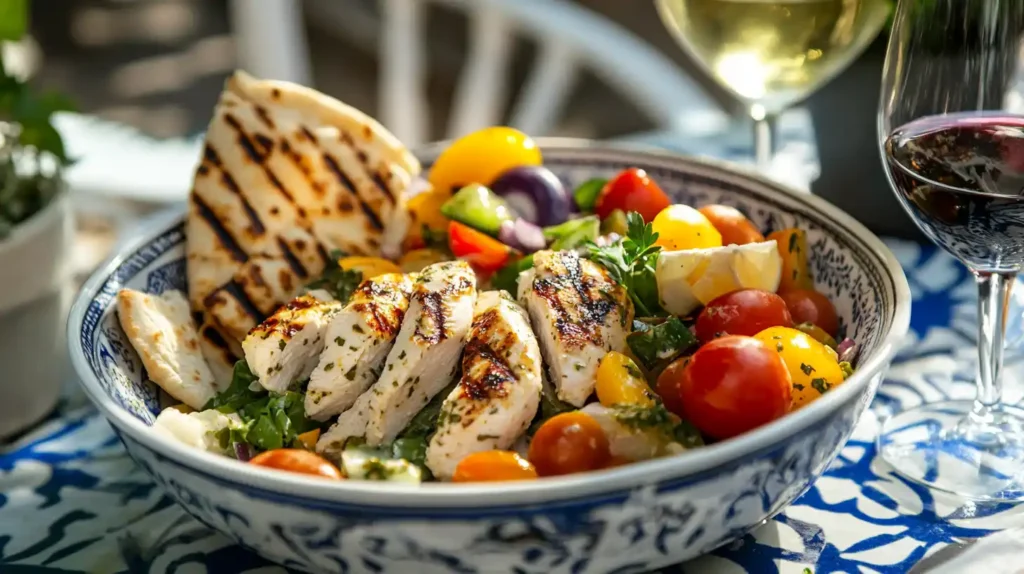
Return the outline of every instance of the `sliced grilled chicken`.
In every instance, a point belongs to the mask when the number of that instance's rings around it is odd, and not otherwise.
[[[633,318],[633,306],[624,288],[611,279],[605,269],[571,251],[541,251],[534,254],[534,268],[522,274],[519,280],[519,300],[527,309],[559,398],[577,407],[583,406],[594,389],[598,362],[609,350],[622,351],[626,349],[626,337]]]
[[[396,273],[377,276],[363,282],[353,294],[346,307],[332,319],[326,330],[324,348],[318,363],[311,376],[305,399],[305,414],[316,420],[325,420],[348,409],[378,378],[388,353],[392,347],[408,307],[414,277]]]
[[[151,380],[174,398],[194,409],[200,409],[221,390],[228,384],[221,385],[214,377],[200,349],[199,337],[190,313],[188,303],[183,294],[177,291],[168,291],[160,295],[152,295],[129,289],[122,289],[117,295],[118,315],[119,321],[130,342],[137,352]]]
[[[371,391],[367,391],[358,397],[354,404],[346,411],[341,414],[329,430],[321,435],[316,445],[316,451],[333,460],[339,460],[347,439],[365,436],[367,424],[371,413],[370,404],[375,395]]]
[[[367,392],[371,394],[366,432],[367,443],[373,446],[390,442],[431,399],[452,381],[472,321],[474,305],[477,298],[474,273],[466,262],[451,261],[427,266],[414,283],[410,304],[395,343],[388,356],[380,378]]]
[[[447,397],[441,409],[438,427],[427,448],[426,463],[434,475],[442,479],[450,479],[458,463],[466,456],[475,452],[496,449],[507,450],[523,434],[535,416],[540,401],[542,364],[537,341],[530,327],[525,311],[505,292],[489,291],[480,295],[462,359],[462,377],[455,389]]]
[[[265,389],[275,392],[283,392],[296,382],[308,377],[316,366],[324,344],[324,333],[330,320],[342,308],[339,302],[325,302],[310,294],[296,298],[281,308],[250,332],[242,343],[246,361]]]

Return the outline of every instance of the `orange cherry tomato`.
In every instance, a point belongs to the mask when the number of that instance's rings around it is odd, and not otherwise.
[[[651,222],[660,212],[671,204],[670,199],[660,187],[648,176],[644,170],[636,168],[630,168],[623,171],[607,182],[598,197],[595,207],[595,212],[602,220],[608,217],[614,210],[618,209],[627,213],[631,211],[638,212],[646,222]]]
[[[473,453],[462,459],[456,467],[452,480],[454,482],[477,482],[523,480],[536,479],[539,475],[531,463],[514,452],[497,450],[492,450]]]
[[[665,407],[672,413],[678,416],[682,417],[684,412],[682,401],[680,395],[680,385],[682,381],[683,373],[690,360],[690,357],[683,357],[674,361],[666,367],[658,377],[656,384],[656,392],[662,400]]]
[[[511,254],[511,248],[483,233],[455,221],[451,221],[448,228],[449,246],[453,255],[470,263],[476,270],[486,273],[491,273],[500,269],[509,261]]]
[[[786,304],[792,317],[794,323],[798,324],[805,323],[810,323],[817,326],[833,337],[837,334],[839,325],[837,312],[831,301],[823,294],[817,291],[808,289],[796,289],[778,293]]]
[[[694,354],[685,369],[679,388],[685,417],[705,435],[721,440],[732,438],[775,420],[789,412],[792,404],[792,382],[786,365],[777,352],[756,338],[741,336],[728,336],[708,342]]]
[[[720,233],[722,237],[722,244],[727,246],[732,244],[741,245],[752,243],[765,242],[765,236],[737,209],[723,205],[708,205],[697,210],[704,215]]]
[[[250,464],[297,473],[317,476],[340,481],[343,477],[339,469],[322,457],[312,452],[301,449],[282,448],[263,452],[250,460]]]
[[[588,414],[578,411],[573,411],[557,415],[546,421],[536,432],[530,444],[528,457],[540,476],[555,476],[600,469],[607,466],[611,458],[609,442],[600,425]]]

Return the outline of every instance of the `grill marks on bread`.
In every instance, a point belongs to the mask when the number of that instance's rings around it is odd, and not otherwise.
[[[201,160],[195,174],[187,221],[189,297],[193,310],[205,312],[223,335],[237,340],[276,308],[294,296],[299,287],[332,263],[328,254],[338,249],[354,255],[379,255],[391,235],[405,236],[392,228],[394,222],[404,222],[405,190],[421,168],[400,142],[372,119],[318,92],[289,83],[258,80],[237,72],[226,84],[208,130]]]

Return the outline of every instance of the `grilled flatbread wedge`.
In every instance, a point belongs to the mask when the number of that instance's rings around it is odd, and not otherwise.
[[[227,82],[207,131],[203,155],[195,174],[187,218],[187,265],[190,303],[193,310],[206,312],[210,324],[230,338],[239,342],[251,328],[296,294],[300,286],[321,273],[336,248],[353,255],[377,255],[400,244],[408,225],[406,190],[421,171],[420,164],[393,135],[367,115],[312,89],[286,82],[259,80],[237,71]]]

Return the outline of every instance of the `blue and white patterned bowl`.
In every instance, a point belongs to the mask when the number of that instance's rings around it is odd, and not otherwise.
[[[644,168],[676,201],[698,205],[715,202],[737,206],[766,231],[796,226],[808,231],[814,272],[819,288],[836,303],[844,333],[863,345],[856,375],[806,408],[741,437],[675,457],[588,474],[530,482],[489,485],[426,484],[419,487],[354,481],[337,483],[259,469],[225,458],[192,450],[148,430],[159,409],[159,391],[147,378],[115,317],[114,296],[124,286],[155,292],[185,288],[184,234],[181,214],[155,224],[90,279],[80,294],[69,321],[71,355],[88,394],[112,424],[131,456],[195,517],[269,559],[302,570],[336,572],[636,572],[683,561],[738,539],[784,508],[808,488],[836,456],[874,394],[909,324],[910,294],[904,273],[890,251],[860,224],[825,202],[721,165],[664,154],[551,139],[543,144],[546,164],[570,185],[632,166]]]

